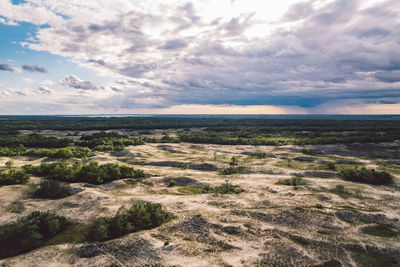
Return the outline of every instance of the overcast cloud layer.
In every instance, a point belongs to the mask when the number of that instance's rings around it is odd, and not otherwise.
[[[29,0],[22,4],[14,5],[8,0],[0,0],[0,23],[11,25],[26,22],[41,26],[33,36],[21,44],[33,50],[44,51],[63,56],[82,66],[95,70],[98,74],[109,78],[109,83],[101,84],[65,70],[65,77],[55,83],[69,93],[74,89],[79,98],[70,96],[56,97],[52,87],[42,86],[33,92],[54,98],[54,105],[80,104],[88,101],[92,110],[127,110],[137,108],[166,108],[178,105],[284,106],[295,113],[298,108],[320,113],[338,113],[337,106],[350,107],[356,105],[400,105],[400,0],[374,1],[369,0],[293,1],[282,1],[279,7],[264,3],[273,1],[245,0],[200,0],[196,1],[126,0],[107,0],[89,1],[67,0]],[[39,66],[23,65],[22,70],[44,74],[52,71]],[[5,63],[0,65],[0,70],[14,72],[20,69]],[[21,96],[27,92],[15,93]]]

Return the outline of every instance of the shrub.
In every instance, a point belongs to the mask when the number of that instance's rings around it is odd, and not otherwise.
[[[231,167],[232,166],[238,165],[238,157],[234,156],[232,156],[230,163]]]
[[[232,185],[229,181],[225,181],[225,183],[219,186],[215,187],[214,191],[217,193],[222,194],[238,194],[245,191],[244,190],[244,189],[237,185]]]
[[[75,163],[71,165],[64,162],[58,162],[54,163],[42,163],[38,166],[26,165],[23,167],[28,173],[48,177],[56,180],[68,182],[85,182],[95,184],[102,184],[124,178],[142,178],[146,176],[142,170],[136,170],[130,167],[118,165],[119,164],[109,163],[100,165],[96,162],[91,162],[87,164]]]
[[[151,229],[159,226],[163,223],[171,219],[171,214],[163,210],[161,204],[157,204],[148,202],[139,201],[135,203],[128,209],[124,207],[120,208],[115,216],[111,218],[98,218],[91,227],[88,234],[88,239],[92,241],[96,241],[114,238],[130,233],[146,229]]]
[[[177,184],[175,180],[170,180],[169,182],[168,180],[167,187],[173,187],[177,185],[175,184]]]
[[[117,133],[111,133],[102,132],[89,135],[83,135],[81,138],[82,142],[78,143],[79,146],[85,146],[93,149],[99,151],[120,151],[124,150],[126,146],[133,145],[141,145],[145,143],[143,140],[137,137],[133,137],[129,138],[129,137],[125,135],[121,135]]]
[[[301,177],[293,177],[291,178],[279,180],[276,184],[281,185],[285,185],[296,186],[305,185],[306,183],[306,181]]]
[[[265,152],[259,151],[257,152],[256,152],[252,155],[255,157],[259,159],[261,159],[266,158],[267,154]]]
[[[63,185],[58,181],[54,180],[43,180],[40,184],[40,188],[36,191],[34,195],[38,197],[43,198],[56,199],[63,198],[70,195],[70,194],[69,190],[67,186]]]
[[[363,183],[378,185],[383,185],[392,184],[394,181],[393,177],[388,173],[384,171],[383,172],[377,171],[373,169],[367,169],[364,167],[362,168],[344,169],[340,171],[340,173],[341,177],[345,180]]]
[[[0,173],[0,185],[8,185],[19,184],[23,184],[27,183],[29,179],[29,175],[23,170],[11,170],[7,173]]]
[[[225,175],[238,174],[243,174],[248,173],[248,172],[247,168],[243,166],[238,166],[240,167],[230,167],[225,169],[220,172],[221,175]]]
[[[35,211],[29,215],[20,219],[16,222],[6,225],[0,227],[0,243],[5,245],[0,245],[0,258],[9,257],[23,253],[39,247],[52,237],[63,231],[69,224],[69,223],[65,217],[55,215],[48,212],[43,212]]]

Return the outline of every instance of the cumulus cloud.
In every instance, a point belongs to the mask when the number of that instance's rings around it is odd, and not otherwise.
[[[50,95],[54,93],[55,92],[51,89],[45,86],[41,86],[35,91],[39,94]]]
[[[15,95],[19,96],[23,96],[23,97],[32,95],[33,93],[34,92],[30,89],[13,89],[12,91]]]
[[[34,21],[28,14],[38,10],[47,14],[37,24],[47,22],[51,27],[40,28],[35,35],[35,42],[23,43],[29,48],[68,57],[101,73],[122,81],[110,89],[121,94],[113,95],[103,103],[122,107],[137,106],[137,99],[150,106],[162,105],[169,106],[184,104],[281,105],[295,105],[309,108],[337,101],[356,99],[363,101],[378,100],[389,96],[400,99],[400,42],[400,2],[396,0],[370,1],[354,0],[338,0],[324,1],[310,0],[282,1],[282,8],[270,11],[269,1],[249,0],[192,1],[188,2],[177,0],[166,1],[155,0],[151,1],[107,0],[79,2],[62,0],[31,0],[25,4],[17,6],[3,3],[12,12],[8,15],[4,12],[0,14],[10,20],[23,21]],[[94,83],[71,75],[59,82],[63,86],[77,89],[81,92],[99,89]]]
[[[0,71],[16,72],[21,72],[21,70],[19,68],[13,67],[8,64],[0,64]]]
[[[5,0],[0,2],[0,16],[4,17],[9,21],[19,21],[28,22],[37,25],[42,25],[47,24],[55,26],[56,25],[60,25],[62,22],[62,18],[53,11],[43,6],[44,3],[40,1],[26,1],[28,2],[17,5],[12,4],[12,1]]]
[[[32,66],[27,65],[23,65],[22,67],[24,71],[25,70],[29,72],[35,72],[44,73],[48,73],[48,70],[46,68],[39,66],[36,65]]]
[[[0,97],[5,98],[12,96],[11,95],[11,93],[7,91],[1,91],[0,93]]]
[[[83,90],[98,90],[97,86],[92,82],[90,81],[84,81],[74,75],[68,75],[70,76],[66,76],[63,80],[60,81],[60,85],[66,87],[68,87]]]

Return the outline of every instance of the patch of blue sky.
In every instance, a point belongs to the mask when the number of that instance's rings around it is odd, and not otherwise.
[[[8,64],[13,67],[21,69],[23,65],[37,65],[47,69],[48,73],[42,73],[21,71],[23,73],[13,73],[4,71],[0,71],[1,91],[11,88],[15,88],[28,87],[24,79],[30,79],[36,82],[40,82],[44,80],[51,80],[57,83],[67,75],[73,74],[84,80],[91,80],[100,86],[108,82],[110,78],[98,76],[95,71],[79,66],[67,58],[49,53],[45,51],[38,51],[32,50],[27,47],[19,43],[28,41],[30,37],[34,37],[39,27],[29,23],[19,22],[19,26],[12,26],[0,24],[0,64]]]

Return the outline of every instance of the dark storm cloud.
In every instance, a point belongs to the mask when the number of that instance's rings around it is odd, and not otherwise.
[[[48,73],[48,70],[46,68],[39,66],[36,65],[32,66],[26,65],[22,65],[23,69],[29,72],[47,73]]]

